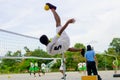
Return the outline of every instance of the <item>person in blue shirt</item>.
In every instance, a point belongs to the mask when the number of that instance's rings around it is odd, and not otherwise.
[[[97,60],[95,55],[95,51],[91,48],[91,45],[87,45],[87,51],[85,53],[84,57],[86,58],[86,62],[87,72],[88,75],[92,75],[93,72],[93,75],[98,75],[98,80],[101,80],[100,76],[98,74],[96,66],[97,66]]]

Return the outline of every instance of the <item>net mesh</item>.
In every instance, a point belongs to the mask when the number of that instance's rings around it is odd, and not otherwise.
[[[6,64],[8,63],[3,64],[2,61],[6,55],[9,51],[12,53],[17,52],[15,51],[19,51],[22,53],[20,54],[24,54],[26,53],[25,48],[26,47],[31,51],[32,51],[39,48],[42,49],[42,47],[40,43],[38,38],[34,37],[21,34],[13,32],[6,30],[0,29],[0,74],[2,73],[2,69],[5,68],[5,64]],[[22,80],[20,79],[27,80],[37,80],[41,78],[38,76],[34,77],[34,76],[33,72],[30,77],[30,74],[27,72],[23,74],[14,74],[16,73],[12,74],[11,73],[7,74],[5,72],[4,75],[0,75],[0,80]],[[9,59],[11,58],[7,59],[7,60],[12,61],[16,59]],[[8,66],[9,72],[10,70]],[[37,73],[36,74],[37,76]]]
[[[14,52],[20,50],[23,55],[25,52],[24,47],[26,47],[30,49],[31,50],[33,50],[39,47],[41,48],[43,46],[41,46],[38,38],[33,37],[20,34],[8,31],[2,30],[0,28],[0,56],[4,56],[8,51]]]

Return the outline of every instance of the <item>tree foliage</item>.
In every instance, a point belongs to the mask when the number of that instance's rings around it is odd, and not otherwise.
[[[120,56],[120,38],[113,38],[112,42],[110,44],[111,47],[115,49],[116,53],[118,53]]]
[[[23,60],[19,59],[2,59],[2,62],[0,64],[0,73],[18,73],[22,72],[22,73],[27,71],[30,65],[29,63],[32,61],[33,62],[38,62],[39,67],[40,67],[42,63],[48,64],[48,63],[52,61],[50,60],[46,60],[30,59],[21,59]],[[99,53],[95,56],[97,56],[98,64],[98,69],[103,70],[106,68],[108,69],[112,69],[112,62],[114,59],[114,57],[106,56],[106,54],[113,55],[117,56],[117,58],[119,61],[120,64],[120,38],[113,38],[113,39],[110,44],[110,47],[102,54]],[[6,56],[17,57],[15,56],[20,57],[25,56],[29,57],[31,56],[35,57],[48,58],[61,58],[62,56],[61,54],[51,55],[46,52],[42,49],[38,48],[32,51],[30,51],[30,49],[26,46],[24,47],[25,53],[23,54],[22,55],[20,50],[18,50],[15,52],[8,51],[5,55]],[[78,63],[86,61],[85,60],[84,56],[83,58],[80,52],[71,52],[67,51],[66,53],[65,51],[66,65],[67,71],[72,70],[77,70],[78,64]],[[56,62],[52,68],[53,71],[57,70],[58,72],[59,70],[60,64],[61,64],[60,60],[57,60],[57,64]],[[84,45],[85,44],[80,43],[76,43],[74,46],[75,48],[79,48],[82,49],[82,48],[86,49]]]

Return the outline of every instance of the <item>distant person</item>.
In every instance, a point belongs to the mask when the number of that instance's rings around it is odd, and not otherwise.
[[[81,73],[82,69],[82,63],[80,63],[82,62],[78,63],[78,69]]]
[[[117,74],[118,64],[118,60],[116,59],[114,60],[113,61],[113,66],[114,74]]]
[[[34,67],[35,67],[33,62],[31,60],[30,65],[29,71],[30,75],[33,73],[35,77],[35,72]]]
[[[83,61],[82,66],[84,75],[86,75],[86,69],[87,71],[86,65],[85,61],[84,63]]]
[[[79,71],[84,73],[85,76],[86,74],[86,63],[85,62],[81,62],[79,63],[78,64],[78,69]]]
[[[45,74],[46,70],[46,66],[45,63],[42,63],[41,66],[41,71],[43,74],[44,76]]]
[[[37,62],[35,62],[34,65],[34,70],[35,74],[38,73],[39,77],[40,75],[40,69]],[[36,76],[36,75],[35,75],[35,76]]]
[[[98,76],[98,80],[102,80],[98,74],[96,66],[97,66],[96,63],[97,65],[97,61],[94,50],[91,48],[91,45],[87,45],[87,50],[85,54],[86,62],[87,69],[87,73],[88,75],[92,75],[93,72],[93,75],[97,75]]]

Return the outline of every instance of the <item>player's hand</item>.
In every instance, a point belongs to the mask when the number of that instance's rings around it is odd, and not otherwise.
[[[75,19],[73,18],[71,19],[70,20],[69,18],[68,23],[74,23],[75,21]]]
[[[81,54],[84,58],[85,53],[85,49],[81,49]]]

